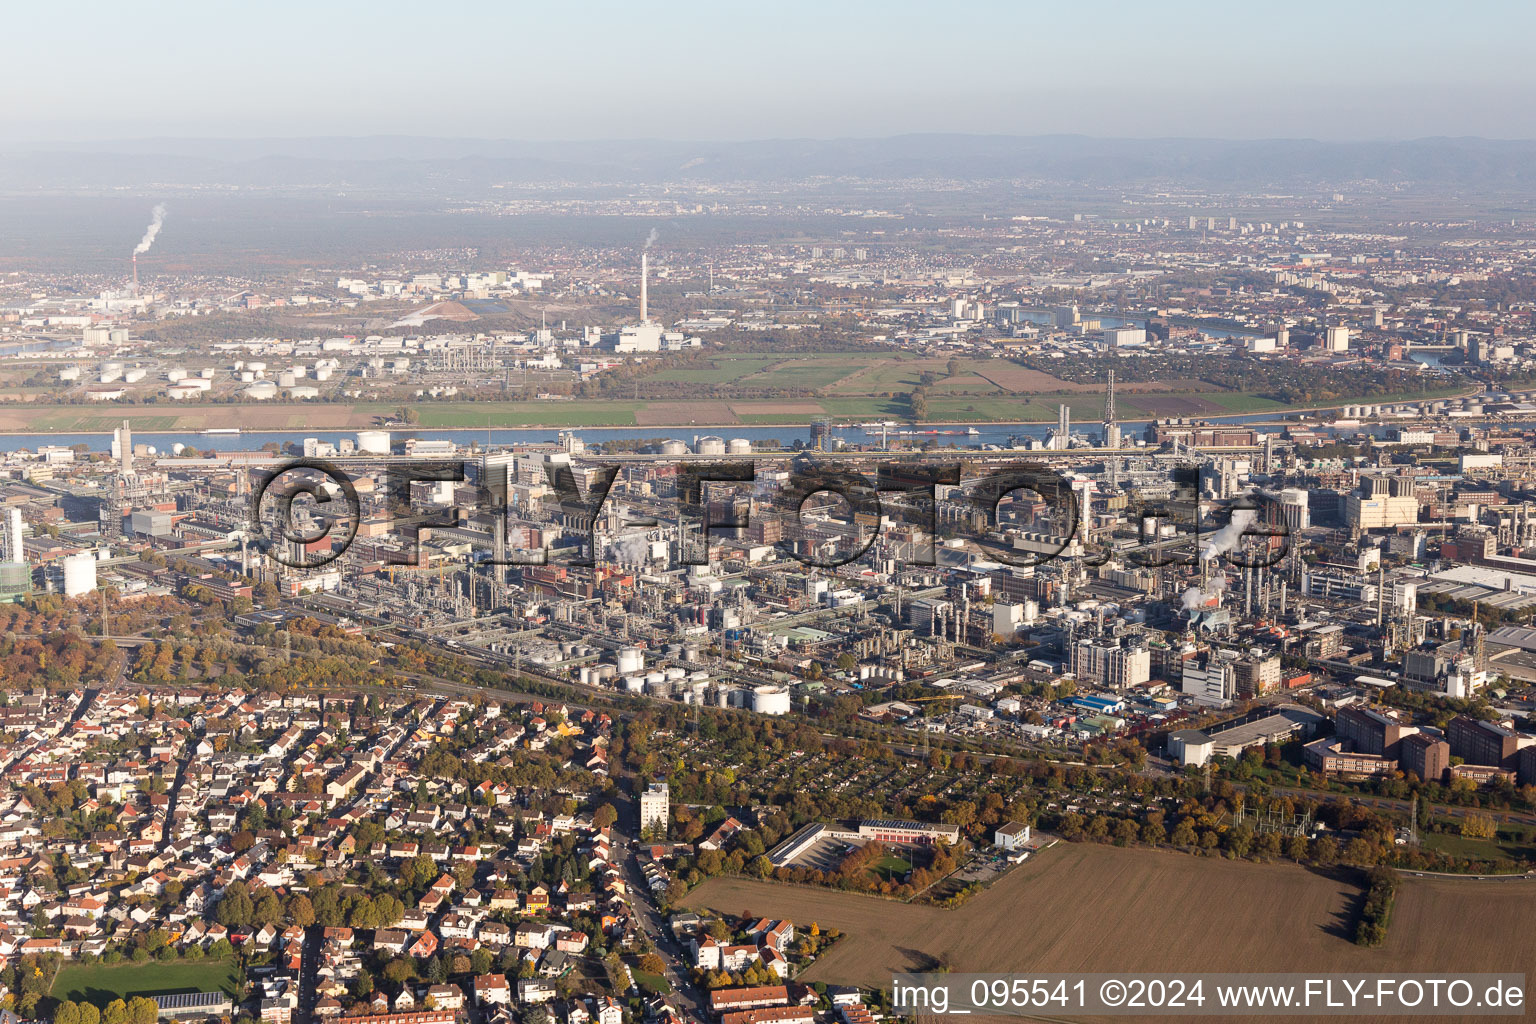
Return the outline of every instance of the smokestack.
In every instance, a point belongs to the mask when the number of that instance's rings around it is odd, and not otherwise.
[[[130,476],[133,472],[133,444],[130,420],[124,419],[119,434],[119,448],[120,468],[123,475]]]
[[[132,272],[133,280],[132,289],[133,295],[136,299],[139,294],[139,285],[137,271],[137,252],[132,257]]]
[[[648,253],[642,252],[642,276],[640,298],[640,318],[642,323],[648,322]]]

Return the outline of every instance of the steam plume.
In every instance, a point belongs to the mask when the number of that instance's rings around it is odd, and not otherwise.
[[[1229,522],[1210,537],[1203,549],[1200,556],[1202,560],[1213,559],[1231,550],[1237,545],[1244,533],[1257,517],[1257,510],[1239,508],[1232,511]]]
[[[643,566],[649,559],[649,542],[644,534],[632,534],[611,542],[609,546],[609,558],[622,566]]]
[[[148,226],[141,240],[133,251],[134,256],[149,251],[162,227],[166,213],[166,208],[164,204],[156,204],[152,211],[152,221]]]
[[[652,227],[644,243],[644,247],[648,249],[656,242],[659,236],[658,230]]]

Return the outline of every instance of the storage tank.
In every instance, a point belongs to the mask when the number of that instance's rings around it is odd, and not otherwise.
[[[672,681],[680,681],[686,678],[687,672],[680,667],[673,666],[665,669],[664,673],[667,680]]]
[[[76,597],[90,592],[95,589],[97,581],[96,571],[97,567],[95,558],[88,551],[68,556],[63,561],[62,592],[67,597]]]
[[[786,688],[777,686],[760,686],[755,688],[752,693],[752,709],[760,713],[770,715],[780,715],[787,714],[790,710],[790,694]]]
[[[644,653],[642,649],[637,647],[620,648],[617,657],[617,670],[620,674],[627,675],[638,673],[644,669]]]
[[[672,439],[663,442],[660,446],[660,454],[668,456],[679,456],[688,454],[689,450],[687,444],[679,440]]]
[[[696,439],[695,449],[698,454],[716,456],[725,454],[726,450],[725,440],[716,436],[704,436]]]
[[[623,681],[625,691],[631,693],[639,693],[643,692],[645,684],[645,678],[640,675],[627,675]]]
[[[0,563],[0,602],[16,602],[27,595],[31,588],[31,566],[24,561]]]
[[[733,455],[750,455],[752,452],[752,445],[750,440],[741,438],[732,438],[727,444],[727,453]]]
[[[379,454],[386,455],[390,453],[390,432],[381,430],[359,431],[357,438],[359,452],[366,454]]]

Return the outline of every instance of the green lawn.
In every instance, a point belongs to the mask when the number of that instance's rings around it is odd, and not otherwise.
[[[110,966],[70,964],[61,968],[51,989],[51,996],[57,1000],[88,1001],[103,1007],[114,999],[187,992],[223,991],[233,998],[238,997],[237,962],[232,958],[162,963],[155,961],[141,964],[125,963]]]
[[[900,856],[891,853],[887,853],[868,867],[868,870],[884,880],[899,882],[912,868],[911,862]]]
[[[1455,833],[1435,833],[1420,831],[1420,843],[1426,849],[1440,851],[1450,856],[1486,860],[1505,858],[1513,860],[1536,860],[1536,849],[1510,838],[1503,832],[1498,840],[1493,840],[1465,837]],[[1454,822],[1450,827],[1458,827]]]
[[[631,966],[631,975],[637,985],[647,992],[663,995],[669,994],[672,990],[669,982],[663,976],[647,972]]]

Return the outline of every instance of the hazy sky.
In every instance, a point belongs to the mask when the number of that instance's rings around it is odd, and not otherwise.
[[[1536,80],[1528,50],[1536,22],[1536,3],[1182,2],[1090,3],[799,2],[499,2],[459,5],[375,0],[89,3],[10,3],[1,19],[9,45],[0,70],[0,143],[175,135],[226,137],[403,134],[549,139],[649,137],[683,139],[878,136],[917,131],[1351,139],[1463,135],[1536,138]]]

